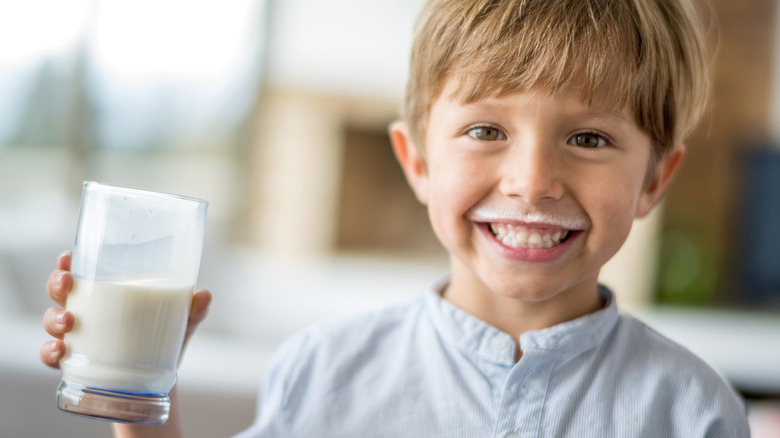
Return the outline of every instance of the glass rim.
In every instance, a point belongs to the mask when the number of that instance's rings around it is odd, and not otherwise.
[[[145,197],[178,200],[192,202],[207,206],[208,206],[209,202],[200,198],[149,190],[118,185],[108,184],[92,181],[84,181],[83,188],[85,191],[89,188],[98,190],[102,192],[112,192],[123,193],[138,197]]]

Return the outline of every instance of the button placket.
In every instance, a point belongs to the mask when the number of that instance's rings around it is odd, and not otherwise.
[[[545,409],[545,394],[549,380],[558,361],[557,354],[550,352],[536,352],[532,349],[525,351],[523,356],[510,373],[505,384],[501,403],[497,415],[499,419],[495,436],[499,438],[513,437],[537,437],[539,432],[539,425]]]

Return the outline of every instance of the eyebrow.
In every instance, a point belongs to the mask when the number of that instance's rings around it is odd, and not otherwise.
[[[580,100],[580,105],[572,111],[568,110],[561,112],[560,115],[582,121],[595,120],[607,123],[631,127],[638,124],[633,115],[629,113],[624,115],[623,109],[616,109],[608,103],[607,103],[596,98],[597,102],[589,104],[588,101]],[[457,92],[442,93],[442,97],[458,106],[456,112],[462,116],[467,116],[477,112],[487,111],[494,112],[507,113],[511,112],[513,105],[501,101],[502,96],[488,97],[465,102],[457,96]]]
[[[513,105],[498,102],[494,100],[480,100],[472,102],[462,102],[458,100],[451,100],[451,102],[455,103],[459,111],[464,112],[483,111],[487,110],[492,111],[507,112],[512,109]]]
[[[630,124],[634,122],[633,118],[627,116],[618,111],[603,109],[594,109],[584,105],[584,109],[578,109],[574,111],[564,111],[561,114],[567,117],[575,117],[579,119],[597,119],[614,123],[626,123]],[[504,113],[511,112],[513,106],[509,104],[488,100],[482,100],[478,101],[464,103],[453,101],[459,105],[456,111],[462,114],[478,111],[495,111]]]
[[[617,122],[622,123],[633,123],[633,118],[628,118],[624,115],[618,112],[613,111],[591,110],[586,110],[582,115],[583,118],[602,119],[609,121]]]

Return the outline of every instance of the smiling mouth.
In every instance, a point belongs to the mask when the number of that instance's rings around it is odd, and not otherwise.
[[[572,230],[529,227],[520,225],[501,223],[490,223],[488,229],[495,239],[508,247],[520,249],[547,249],[555,247],[566,241],[572,234]]]

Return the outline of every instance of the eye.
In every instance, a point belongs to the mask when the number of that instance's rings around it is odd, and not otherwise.
[[[570,139],[570,144],[580,147],[587,148],[596,148],[604,146],[608,143],[600,134],[586,132],[584,133],[577,134]]]
[[[467,132],[468,135],[477,140],[484,141],[492,141],[503,140],[507,137],[498,129],[493,127],[487,126],[478,126],[476,127],[470,128]]]
[[[580,147],[590,149],[602,147],[607,145],[608,143],[607,139],[603,136],[599,134],[590,132],[584,132],[575,135],[569,139],[569,144]]]

